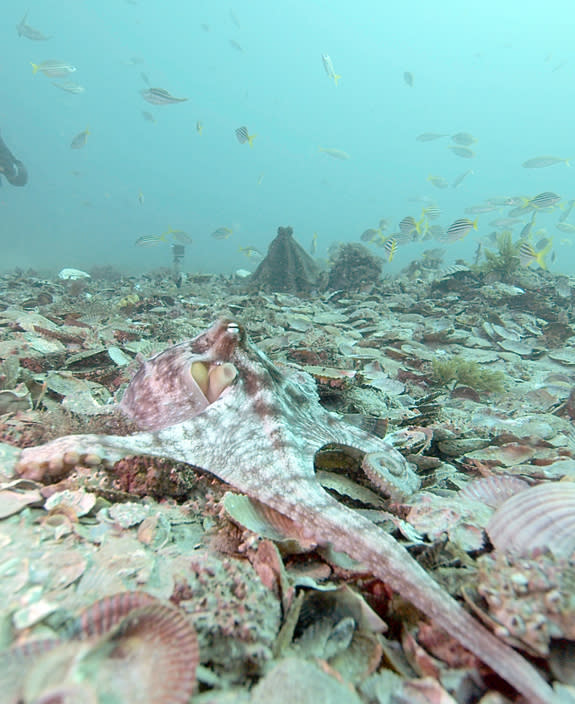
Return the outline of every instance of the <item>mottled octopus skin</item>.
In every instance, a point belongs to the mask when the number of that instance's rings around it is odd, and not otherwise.
[[[320,406],[312,377],[302,372],[283,374],[259,351],[246,340],[244,333],[237,323],[220,321],[194,339],[177,346],[188,361],[204,361],[210,364],[231,362],[238,372],[235,382],[214,402],[198,414],[166,428],[162,412],[165,405],[147,397],[149,393],[162,393],[161,375],[137,373],[121,407],[142,426],[159,429],[127,436],[81,435],[63,437],[45,445],[22,450],[18,468],[19,473],[34,475],[46,468],[76,462],[87,455],[111,463],[130,455],[156,456],[190,464],[208,471],[234,487],[296,521],[305,537],[321,544],[329,544],[360,562],[453,636],[524,696],[530,704],[550,704],[556,702],[553,690],[529,663],[480,624],[440,587],[393,538],[362,516],[339,503],[320,486],[315,477],[313,459],[316,452],[326,443],[334,442],[353,446],[365,452],[388,453],[391,462],[405,462],[391,444],[350,425]],[[160,354],[156,369],[167,368]],[[174,380],[170,379],[165,388],[174,388]],[[173,355],[174,347],[161,354]]]

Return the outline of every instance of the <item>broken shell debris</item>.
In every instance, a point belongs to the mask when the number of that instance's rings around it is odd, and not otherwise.
[[[394,446],[404,459],[395,464],[385,455],[328,445],[316,454],[316,473],[324,489],[341,503],[394,536],[433,577],[445,594],[464,600],[465,608],[500,640],[536,661],[542,679],[571,678],[555,690],[572,691],[572,673],[557,664],[556,642],[575,643],[575,540],[575,351],[573,287],[548,272],[521,272],[513,279],[498,282],[471,270],[413,280],[406,274],[384,280],[366,259],[359,273],[352,264],[362,252],[345,251],[329,274],[321,271],[294,242],[292,228],[281,228],[276,244],[252,276],[240,270],[228,278],[192,273],[177,285],[162,273],[126,277],[113,271],[64,269],[52,278],[19,272],[0,276],[0,584],[4,651],[0,655],[0,686],[10,701],[98,701],[109,695],[121,702],[188,702],[190,695],[250,702],[275,701],[279,681],[304,691],[315,685],[319,701],[333,691],[334,701],[388,702],[390,690],[399,701],[468,701],[465,676],[486,701],[504,701],[496,679],[478,677],[479,660],[457,667],[426,628],[425,621],[365,565],[318,542],[307,527],[173,458],[127,456],[110,459],[75,451],[26,468],[25,477],[16,476],[20,452],[66,435],[87,434],[125,436],[154,419],[137,417],[138,399],[123,393],[139,367],[154,386],[157,361],[140,367],[140,362],[197,335],[222,316],[244,323],[251,341],[282,372],[306,372],[300,383],[313,385],[324,408]],[[210,361],[181,366],[179,387],[201,413],[226,399],[240,380],[237,368]],[[127,654],[132,692],[119,678],[121,653]],[[294,266],[282,272],[279,290],[275,290],[282,252],[289,252]],[[169,424],[181,421],[189,408],[168,409]],[[165,676],[159,679],[150,663],[159,656]],[[46,674],[54,667],[64,674],[56,680]]]

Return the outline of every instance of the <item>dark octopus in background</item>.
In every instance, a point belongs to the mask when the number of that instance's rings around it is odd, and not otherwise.
[[[3,175],[10,184],[14,186],[25,186],[28,181],[28,174],[24,165],[20,160],[16,159],[4,142],[0,135],[0,175]],[[1,186],[1,177],[0,184]]]

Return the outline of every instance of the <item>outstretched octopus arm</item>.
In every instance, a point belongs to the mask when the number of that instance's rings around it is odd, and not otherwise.
[[[144,364],[133,379],[121,403],[122,409],[147,431],[128,436],[79,435],[61,438],[46,445],[22,450],[18,470],[27,476],[41,477],[81,462],[94,465],[101,461],[111,464],[128,455],[146,455],[168,458],[202,468],[241,491],[296,521],[306,538],[332,546],[359,561],[447,631],[534,704],[554,704],[553,690],[527,661],[493,635],[451,598],[391,536],[326,493],[315,478],[313,456],[326,443],[335,442],[353,446],[365,452],[377,452],[394,468],[406,466],[405,460],[389,443],[345,423],[321,407],[311,377],[298,371],[283,376],[262,353],[248,343],[238,324],[222,321],[192,340],[169,349]]]

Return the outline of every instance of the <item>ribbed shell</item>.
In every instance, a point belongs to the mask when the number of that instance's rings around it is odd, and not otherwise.
[[[489,537],[494,546],[499,550],[524,556],[536,548],[542,549],[547,548],[556,556],[569,557],[575,549],[575,482],[557,482],[538,485],[520,492],[500,505],[491,518],[486,528]]]
[[[70,634],[72,638],[85,640],[106,634],[133,610],[156,602],[155,598],[144,592],[123,592],[118,594],[98,600],[80,614]]]
[[[174,607],[157,602],[130,612],[104,640],[112,646],[100,668],[97,687],[101,694],[106,691],[126,704],[188,704],[195,685],[197,667],[199,663],[199,650],[196,634],[189,617],[183,612]],[[105,688],[99,684],[103,681],[107,682]],[[105,646],[103,652],[108,652]]]
[[[529,488],[529,484],[523,480],[517,477],[507,476],[492,476],[484,478],[478,479],[469,482],[459,493],[459,497],[479,501],[491,507],[496,508],[511,497],[524,490]]]

